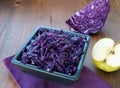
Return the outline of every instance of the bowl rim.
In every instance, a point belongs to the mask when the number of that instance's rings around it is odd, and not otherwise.
[[[40,27],[41,28],[44,28],[50,30],[58,30],[59,32],[59,29],[48,27],[42,26],[38,26],[33,32],[30,36],[25,43],[24,45],[23,43],[23,45],[18,51],[11,61],[11,63],[20,67],[26,68],[34,71],[40,72],[51,75],[52,76],[54,76],[67,79],[73,81],[74,81],[78,80],[82,69],[85,58],[87,52],[91,37],[88,35],[78,33],[70,31],[63,30],[63,31],[71,34],[72,32],[72,34],[76,34],[82,36],[86,36],[87,40],[87,43],[85,43],[84,50],[83,48],[84,54],[82,54],[81,58],[78,64],[77,69],[78,69],[75,74],[71,76],[66,74],[54,71],[52,73],[45,71],[46,70],[36,68],[36,66],[28,64],[24,64],[17,60],[22,52],[22,51],[27,45],[35,35],[38,31]]]

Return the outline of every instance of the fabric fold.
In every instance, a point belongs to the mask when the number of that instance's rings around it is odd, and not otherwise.
[[[42,79],[32,76],[23,72],[17,67],[11,63],[11,61],[13,57],[14,56],[10,56],[10,57],[4,59],[3,62],[6,67],[8,70],[10,74],[15,81],[19,88],[113,88],[110,85],[103,80],[97,75],[89,69],[87,67],[83,66],[83,67],[79,80],[74,83],[73,85],[69,86],[62,85],[54,82],[52,82]]]

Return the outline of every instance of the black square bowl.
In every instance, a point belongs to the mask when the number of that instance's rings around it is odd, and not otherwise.
[[[28,74],[41,78],[51,81],[57,82],[65,85],[70,85],[72,84],[79,79],[80,74],[82,69],[84,60],[86,55],[90,40],[90,36],[88,35],[86,35],[78,33],[72,32],[67,32],[66,30],[66,32],[71,34],[71,33],[75,35],[84,36],[86,37],[87,42],[85,44],[83,52],[84,52],[80,58],[77,68],[77,70],[74,75],[71,76],[69,75],[54,71],[52,72],[48,72],[42,69],[40,69],[36,68],[36,66],[28,64],[25,64],[18,60],[20,57],[22,53],[23,49],[25,49],[25,48],[34,37],[38,31],[38,30],[40,27],[44,29],[44,28],[48,30],[57,30],[53,28],[51,28],[40,26],[38,27],[37,27],[35,31],[34,31],[26,42],[22,47],[17,53],[14,57],[11,62],[15,65],[19,67],[22,71]]]

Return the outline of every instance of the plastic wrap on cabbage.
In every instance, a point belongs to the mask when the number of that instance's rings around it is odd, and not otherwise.
[[[77,67],[81,56],[84,52],[83,53],[84,46],[87,41],[86,42],[86,37],[81,35],[77,35],[65,32],[61,30],[62,31],[54,30],[48,30],[43,28],[39,28],[39,30],[37,34],[35,36],[25,48],[22,53],[21,58],[20,56],[20,61],[25,64],[30,64],[35,66],[41,69],[45,70],[49,72],[55,71],[70,75],[75,75],[73,74],[77,71]]]
[[[109,0],[93,0],[93,1],[81,10],[76,13],[65,22],[69,25],[69,26],[73,28],[73,30],[84,34],[92,34],[97,32],[101,30],[103,27],[105,23],[107,17],[110,10],[110,4]]]

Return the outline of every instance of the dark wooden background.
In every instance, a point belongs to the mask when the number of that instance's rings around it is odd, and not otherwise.
[[[57,28],[64,29],[68,30],[68,28],[66,24],[65,25],[65,20],[67,19],[77,11],[84,7],[86,5],[93,0],[0,0],[0,88],[17,88],[16,84],[10,76],[6,69],[1,62],[4,58],[14,54],[17,52],[20,47],[21,47],[28,37],[32,32],[38,25],[47,26]],[[91,53],[93,45],[95,44],[97,40],[104,37],[108,37],[112,38],[116,41],[120,40],[120,0],[110,0],[111,4],[111,10],[105,25],[102,31],[94,35],[92,35],[92,38],[90,44],[85,61],[84,65],[85,65],[90,69],[92,70],[107,82],[114,88],[120,88],[120,70],[112,73],[107,73],[97,69],[93,64],[91,58]]]

